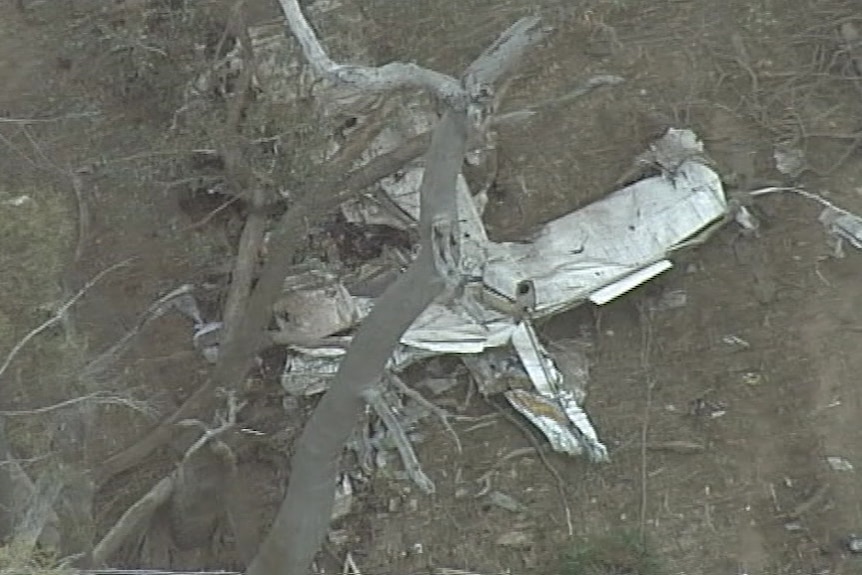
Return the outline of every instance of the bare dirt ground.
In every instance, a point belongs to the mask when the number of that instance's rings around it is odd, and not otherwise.
[[[795,197],[775,196],[757,202],[764,226],[758,237],[742,237],[732,225],[677,260],[674,271],[602,309],[580,308],[543,324],[542,335],[563,352],[573,338],[590,339],[592,369],[587,408],[612,454],[606,466],[546,453],[563,486],[534,452],[504,457],[532,445],[522,429],[500,415],[485,426],[456,425],[465,449],[459,454],[446,430],[429,419],[417,454],[439,490],[432,498],[383,475],[360,487],[357,502],[320,558],[325,567],[350,550],[364,573],[410,573],[445,567],[483,573],[553,572],[562,553],[626,531],[645,537],[664,574],[862,574],[862,560],[847,553],[841,540],[862,527],[862,485],[857,471],[833,471],[826,457],[840,457],[862,467],[861,355],[854,350],[862,328],[859,253],[835,260],[817,219],[819,207]],[[220,49],[233,4],[171,0],[25,2],[0,18],[0,23],[0,255],[0,356],[97,273],[131,257],[86,294],[67,321],[31,344],[0,379],[2,410],[29,409],[102,389],[120,390],[147,401],[165,418],[208,376],[209,366],[191,346],[189,323],[169,314],[146,328],[130,352],[107,372],[80,376],[83,365],[121,338],[155,299],[184,282],[206,287],[200,298],[209,317],[218,316],[245,211],[239,203],[203,219],[225,199],[205,192],[225,179],[225,165],[215,152],[229,108],[215,86],[206,112],[181,112],[188,82],[207,69]],[[520,16],[538,12],[555,31],[521,68],[503,104],[504,112],[560,97],[596,73],[619,74],[626,83],[544,108],[535,119],[502,129],[487,221],[493,237],[513,239],[618,187],[633,158],[669,126],[692,128],[702,137],[729,191],[790,182],[774,168],[773,149],[785,141],[805,151],[807,166],[797,180],[851,211],[861,214],[862,45],[853,50],[838,33],[843,23],[862,28],[862,11],[850,1],[766,0],[615,0],[516,2],[429,0],[420,3],[373,0],[344,8],[357,17],[348,31],[340,20],[314,22],[325,38],[344,37],[344,45],[332,47],[335,60],[349,60],[351,42],[364,43],[376,63],[403,59],[455,75],[502,30]],[[239,456],[245,522],[262,535],[283,494],[291,442],[312,406],[300,402],[287,417],[274,373],[276,350],[251,377],[246,425],[268,435],[245,438]],[[6,418],[10,440],[34,477],[48,452],[80,469],[95,469],[155,425],[155,419],[112,405],[85,414]],[[244,553],[220,529],[202,542],[178,546],[166,516],[140,544],[124,549],[115,566],[182,568],[241,568]],[[94,491],[92,541],[172,467],[188,444],[180,433],[176,444],[87,489]],[[307,167],[291,147],[313,140],[315,126],[292,109],[250,107],[249,118],[268,118],[264,132],[243,134],[247,141],[282,135],[290,145],[272,152],[267,175],[288,187],[300,184]],[[243,10],[249,26],[278,18],[276,2],[246,0]],[[524,506],[516,512],[491,504],[475,480],[490,470],[490,486]],[[674,290],[685,290],[686,305],[668,310],[654,304]],[[464,412],[476,416],[496,413],[494,406],[474,397]],[[606,573],[633,573],[624,549]],[[439,400],[462,405],[466,383]]]

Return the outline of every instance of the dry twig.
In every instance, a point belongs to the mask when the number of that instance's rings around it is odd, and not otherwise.
[[[408,385],[395,373],[391,373],[386,376],[392,384],[402,393],[415,401],[420,405],[436,416],[443,424],[452,437],[459,454],[463,452],[461,441],[457,433],[449,422],[450,418],[454,418],[458,417],[448,412],[448,411],[426,399],[422,394]]]
[[[242,0],[235,5],[232,21],[235,36],[239,38],[243,63],[237,91],[229,107],[226,125],[221,138],[222,156],[225,162],[228,183],[236,197],[245,196],[250,200],[250,210],[241,235],[223,315],[224,329],[221,337],[227,341],[234,339],[240,323],[240,319],[246,308],[266,229],[265,200],[264,191],[257,184],[243,154],[241,142],[241,120],[252,84],[252,79],[256,70],[255,57],[251,39],[241,13]]]
[[[566,484],[559,472],[548,459],[541,445],[532,432],[514,415],[501,407],[483,395],[485,402],[516,427],[530,443],[533,450],[555,481],[556,486],[564,509],[568,535],[571,537],[574,536],[574,529],[571,510],[568,504],[568,498]],[[487,483],[490,479],[490,474],[487,472],[479,479]],[[525,455],[529,453],[516,450],[508,456]],[[497,466],[495,465],[491,471]]]
[[[645,383],[646,395],[640,438],[641,495],[639,516],[641,543],[645,544],[647,535],[646,526],[646,521],[648,497],[648,478],[647,461],[649,422],[652,399],[652,393],[655,382],[651,369],[650,358],[652,351],[652,332],[653,328],[652,317],[652,312],[646,304],[641,304],[640,309],[640,317],[642,333],[641,368]]]
[[[234,394],[229,394],[227,415],[214,430],[197,421],[185,421],[180,423],[186,425],[200,425],[203,429],[203,435],[187,450],[177,468],[169,475],[161,480],[126,511],[96,546],[91,553],[90,562],[93,566],[103,566],[127,540],[144,530],[157,510],[168,502],[180,483],[183,467],[195,453],[211,442],[219,442],[217,437],[235,426],[236,416],[242,405],[237,402]]]
[[[99,391],[86,395],[66,400],[47,406],[22,410],[8,410],[0,411],[0,417],[16,417],[41,415],[64,409],[84,403],[92,403],[98,405],[112,405],[123,406],[151,417],[154,415],[154,410],[149,403],[137,400],[132,397],[104,391]]]
[[[40,334],[63,320],[65,315],[72,306],[76,303],[93,287],[104,277],[111,272],[127,265],[131,262],[131,258],[113,265],[100,272],[90,280],[71,298],[62,304],[50,318],[32,330],[27,334],[13,347],[0,368],[0,378],[5,373],[18,353],[33,339]]]

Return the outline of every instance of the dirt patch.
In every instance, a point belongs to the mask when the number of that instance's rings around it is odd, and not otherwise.
[[[517,427],[492,404],[468,395],[466,381],[435,400],[478,420],[456,424],[463,453],[441,425],[426,419],[417,455],[439,489],[432,498],[384,472],[358,486],[353,511],[338,523],[320,564],[351,554],[367,573],[393,573],[445,567],[484,572],[546,572],[566,553],[628,532],[644,538],[662,573],[851,573],[862,568],[842,547],[842,538],[862,527],[857,471],[836,472],[826,462],[832,456],[862,466],[855,339],[862,325],[855,286],[861,259],[853,250],[835,260],[817,221],[819,207],[796,197],[774,196],[756,203],[763,225],[758,237],[742,237],[731,227],[677,259],[674,271],[606,307],[576,309],[540,326],[547,342],[589,341],[592,372],[587,407],[611,453],[611,463],[601,466],[534,450],[535,432]],[[2,377],[4,409],[30,409],[99,390],[123,391],[167,417],[211,372],[191,345],[189,321],[169,314],[146,326],[126,356],[97,378],[80,378],[81,368],[127,333],[154,299],[185,282],[203,286],[198,297],[207,319],[219,318],[247,204],[229,199],[229,170],[219,147],[236,76],[213,65],[237,44],[228,27],[233,4],[155,1],[115,3],[26,3],[0,24],[0,47],[16,56],[0,65],[3,154],[0,172],[0,349],[4,352],[107,266],[130,259],[88,291],[66,321],[32,342]],[[555,31],[529,58],[507,92],[503,113],[547,101],[536,117],[502,127],[487,219],[494,238],[522,238],[538,225],[601,197],[622,183],[634,157],[669,125],[696,130],[730,191],[798,182],[851,210],[862,213],[858,132],[862,109],[855,46],[840,34],[842,24],[862,25],[862,14],[849,2],[758,1],[690,2],[595,1],[577,5],[549,0],[528,7],[512,2],[434,0],[409,6],[379,0],[314,21],[338,59],[348,59],[369,37],[381,40],[361,53],[368,61],[413,60],[455,74],[511,22],[530,11],[540,13]],[[172,530],[169,516],[117,557],[116,566],[239,568],[255,547],[282,498],[291,443],[314,402],[282,405],[276,352],[249,375],[244,427],[255,432],[233,439],[242,486],[225,486],[226,515],[215,521],[206,544],[191,551],[159,539]],[[58,451],[92,469],[152,427],[154,417],[114,405],[87,412],[8,420],[7,429],[17,456],[27,460]],[[247,109],[240,156],[267,190],[289,197],[318,167],[297,151],[319,144],[318,119],[300,98],[289,104],[261,100]],[[103,534],[124,510],[170,470],[195,435],[191,433],[100,487],[95,497],[93,537]],[[308,233],[311,252],[321,236],[334,235],[342,252],[376,254],[378,240],[338,225]],[[626,82],[568,102],[562,97],[597,73],[621,75]],[[775,147],[804,151],[804,165],[790,177],[775,170]],[[274,3],[247,1],[245,21],[256,25],[278,16]],[[685,306],[661,310],[662,294],[683,290]],[[192,105],[188,86],[208,72],[207,92]],[[56,441],[75,427],[81,445],[63,448]],[[49,457],[26,466],[35,478],[55,460]],[[244,542],[228,535],[239,520]],[[47,421],[54,435],[34,431]]]

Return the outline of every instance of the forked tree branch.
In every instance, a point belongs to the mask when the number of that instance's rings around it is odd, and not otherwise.
[[[355,87],[357,91],[372,92],[383,92],[405,87],[423,88],[435,94],[446,102],[456,102],[463,99],[464,91],[459,82],[453,77],[412,64],[394,62],[377,68],[338,64],[330,59],[301,10],[298,0],[279,0],[289,28],[299,43],[304,55],[318,76],[328,79],[339,85]]]

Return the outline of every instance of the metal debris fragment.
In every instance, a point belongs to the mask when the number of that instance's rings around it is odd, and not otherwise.
[[[209,363],[216,363],[218,356],[218,351],[221,333],[223,326],[222,322],[210,322],[208,323],[201,323],[196,325],[193,333],[192,340],[195,347]]]
[[[522,389],[515,389],[506,392],[505,396],[512,406],[542,432],[551,444],[555,451],[576,455],[582,453],[583,449],[579,441],[570,428],[570,422],[560,406],[554,401]]]
[[[722,337],[722,342],[730,346],[734,346],[743,349],[748,349],[752,346],[749,342],[735,335],[730,334]]]
[[[318,339],[344,331],[356,325],[362,316],[360,308],[334,272],[313,270],[288,277],[285,281],[284,293],[272,307],[280,330],[288,333],[294,338]]]
[[[333,523],[342,518],[348,515],[351,511],[353,503],[353,487],[350,478],[347,474],[342,474],[336,486],[336,491],[334,504],[331,519]]]
[[[849,472],[854,470],[854,467],[850,461],[843,457],[837,456],[827,456],[827,462],[833,471],[842,472]]]
[[[836,257],[844,257],[843,245],[845,241],[857,249],[862,249],[862,218],[851,213],[831,207],[827,207],[819,216],[819,220],[826,228],[834,240],[834,249]]]
[[[690,130],[671,128],[659,139],[650,145],[649,150],[638,156],[638,163],[657,166],[667,173],[674,174],[685,162],[694,161],[704,164],[708,164],[703,145],[695,133]]]
[[[289,351],[281,378],[281,385],[288,394],[295,396],[312,396],[324,392],[327,388],[330,380],[336,373],[339,363],[345,352],[342,348],[321,347],[308,349],[294,349]]]

